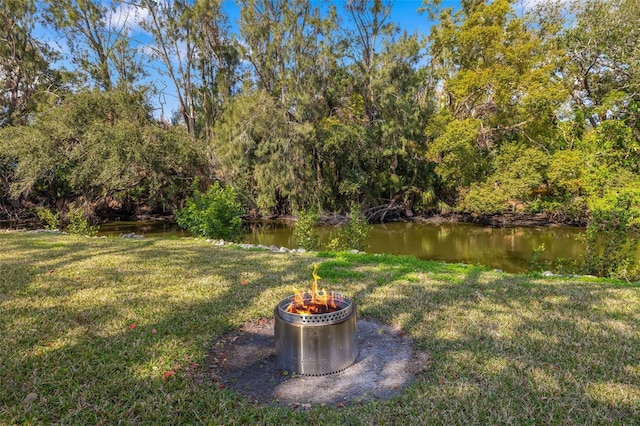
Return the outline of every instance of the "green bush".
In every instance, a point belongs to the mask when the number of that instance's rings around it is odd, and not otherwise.
[[[503,188],[497,187],[490,183],[485,183],[479,184],[473,183],[468,191],[461,191],[461,195],[462,199],[458,207],[460,211],[474,215],[488,215],[504,213],[508,207],[508,197]]]
[[[366,248],[366,240],[371,227],[367,222],[359,207],[354,204],[351,209],[349,217],[349,221],[346,226],[340,228],[336,236],[330,241],[329,246],[330,249],[336,251],[352,249],[363,250]]]
[[[319,218],[318,214],[314,212],[301,211],[299,214],[293,230],[294,239],[296,246],[309,250],[317,250],[319,246],[319,235],[317,229]]]
[[[577,239],[583,244],[585,252],[581,261],[563,259],[547,260],[542,260],[542,255],[545,249],[544,244],[535,249],[529,263],[529,270],[534,271],[548,269],[560,274],[567,273],[580,273],[633,281],[640,279],[640,265],[636,259],[640,221],[640,191],[634,186],[628,187],[619,187],[614,190],[609,190],[602,196],[594,196],[588,199],[590,219],[586,231],[578,235]]]
[[[542,244],[534,248],[531,256],[528,261],[528,271],[535,271],[544,269],[545,262],[543,262],[541,258],[546,248],[544,242]]]
[[[80,209],[74,209],[70,210],[68,218],[69,222],[67,227],[67,231],[72,234],[95,236],[98,231],[98,227],[90,225],[86,217],[84,212]]]
[[[243,209],[233,188],[220,186],[219,182],[215,182],[204,194],[196,188],[192,197],[186,201],[184,208],[176,212],[177,224],[195,235],[210,238],[218,238],[228,240],[237,240],[242,234],[242,219]]]
[[[189,190],[188,179],[203,165],[202,146],[192,143],[181,126],[165,126],[155,121],[143,91],[105,90],[91,90],[63,96],[54,107],[30,112],[29,125],[2,127],[0,133],[0,171],[12,198],[37,203],[44,199],[51,203],[55,200],[70,202],[77,199],[85,199],[87,208],[97,205],[106,196],[122,202],[123,209],[132,209],[141,202],[155,210],[169,211],[175,208]]]
[[[583,272],[577,260],[571,259],[559,258],[551,260],[541,258],[542,257],[546,248],[544,243],[533,249],[533,252],[529,260],[529,271],[533,272],[537,271],[541,272],[547,270],[560,274],[578,274]]]
[[[591,218],[585,233],[581,234],[580,239],[585,245],[584,269],[586,273],[602,276],[630,280],[637,280],[640,276],[640,267],[635,258],[638,247],[638,228],[640,224],[640,190],[636,186],[608,191],[603,197],[594,197],[590,200],[589,205]]]
[[[44,229],[50,230],[59,229],[60,227],[60,219],[59,214],[45,208],[37,209],[37,215],[44,227]]]

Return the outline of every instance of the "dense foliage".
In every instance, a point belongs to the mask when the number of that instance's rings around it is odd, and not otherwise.
[[[601,222],[598,208],[614,193],[626,193],[640,181],[640,0],[588,0],[571,3],[547,1],[525,9],[508,0],[462,1],[459,8],[442,8],[439,1],[423,3],[424,36],[406,33],[392,18],[392,2],[359,0],[323,5],[307,0],[241,0],[236,27],[229,22],[229,8],[219,0],[156,2],[12,0],[3,3],[0,15],[3,30],[0,48],[0,75],[4,81],[0,98],[0,207],[2,216],[22,214],[41,206],[63,213],[77,207],[92,215],[170,212],[183,206],[194,178],[206,183],[219,181],[236,191],[245,212],[256,215],[295,214],[300,211],[347,212],[353,203],[361,205],[369,220],[424,213],[456,211],[477,215],[518,212],[546,214],[551,220],[576,223]],[[43,38],[48,30],[69,46],[56,50]],[[167,96],[176,96],[178,108],[172,117],[165,109]],[[625,208],[639,210],[635,197]]]
[[[183,228],[189,230],[192,234],[204,237],[234,240],[242,234],[242,206],[237,200],[237,196],[234,188],[222,186],[216,182],[203,193],[196,187],[192,196],[187,199],[184,207],[176,212],[177,223]]]
[[[302,211],[298,213],[296,221],[293,228],[294,245],[307,250],[317,250],[319,247],[319,241],[320,237],[318,231],[319,217],[316,212]]]
[[[353,205],[350,210],[348,222],[343,226],[339,227],[329,242],[329,248],[334,251],[347,250],[362,250],[366,249],[366,240],[371,227],[367,222],[360,209],[357,205]]]
[[[58,210],[67,210],[71,207],[82,208],[91,213],[105,209],[129,211],[137,206],[143,205],[150,209],[171,211],[178,206],[188,189],[193,176],[199,172],[201,161],[198,157],[195,143],[177,127],[165,127],[152,119],[150,109],[141,93],[128,93],[120,91],[101,91],[93,90],[67,95],[60,104],[37,115],[31,124],[26,126],[8,126],[0,129],[1,160],[6,200],[21,200],[23,205],[45,205]]]

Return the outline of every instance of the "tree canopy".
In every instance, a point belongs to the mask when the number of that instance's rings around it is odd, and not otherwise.
[[[3,82],[0,103],[0,214],[5,217],[27,213],[40,205],[62,211],[80,205],[92,214],[156,212],[170,213],[184,204],[196,179],[204,188],[214,181],[234,189],[245,211],[257,215],[296,214],[302,211],[347,212],[355,202],[372,219],[455,211],[481,216],[509,212],[542,213],[557,221],[586,222],[605,200],[640,184],[640,0],[592,0],[563,3],[546,2],[523,10],[508,0],[463,0],[458,8],[442,8],[439,2],[425,1],[421,10],[424,22],[423,34],[409,34],[393,18],[393,1],[356,0],[324,5],[308,0],[240,0],[238,22],[233,22],[222,0],[160,2],[5,0],[1,10],[0,76]],[[177,111],[166,111],[166,98],[176,96]]]

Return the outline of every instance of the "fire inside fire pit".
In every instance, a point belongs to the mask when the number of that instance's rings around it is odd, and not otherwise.
[[[336,373],[350,367],[355,361],[358,354],[356,324],[357,320],[355,306],[350,299],[337,292],[318,291],[317,282],[320,278],[317,274],[317,265],[314,265],[314,281],[312,289],[299,292],[280,301],[276,307],[274,327],[276,360],[278,367],[301,374],[318,376]]]
[[[338,311],[343,308],[343,296],[338,293],[328,292],[323,289],[319,292],[317,282],[320,278],[317,273],[318,265],[315,263],[313,274],[314,279],[311,291],[303,290],[298,292],[291,296],[291,300],[285,311],[292,314],[309,315],[325,314]]]

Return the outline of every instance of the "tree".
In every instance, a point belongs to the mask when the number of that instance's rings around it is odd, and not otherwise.
[[[3,82],[0,100],[0,127],[26,124],[31,114],[39,108],[38,104],[45,102],[59,90],[62,84],[60,74],[50,68],[49,64],[55,60],[56,56],[46,45],[33,37],[34,29],[37,23],[38,17],[35,3],[29,0],[11,0],[3,2],[0,11],[0,78]]]
[[[440,23],[432,27],[431,38],[432,64],[442,86],[440,97],[442,108],[439,119],[427,128],[428,135],[433,141],[430,147],[430,157],[438,163],[439,174],[447,188],[454,186],[463,189],[475,180],[487,191],[500,191],[500,182],[522,182],[514,168],[505,169],[493,162],[504,144],[514,144],[524,151],[524,158],[539,158],[539,152],[547,155],[560,147],[557,141],[561,139],[556,125],[558,109],[568,97],[556,72],[562,62],[561,52],[557,47],[549,28],[554,26],[555,21],[539,22],[535,25],[531,15],[516,16],[509,1],[500,0],[492,2],[478,1],[463,2],[461,10],[455,12],[450,9],[440,11]],[[476,174],[468,175],[456,183],[450,179],[458,173],[451,167],[458,167],[459,162],[443,163],[450,155],[447,151],[452,143],[460,143],[451,139],[452,124],[446,122],[477,123],[473,146],[466,145],[466,155],[475,166],[467,165],[463,170],[473,170]],[[502,193],[503,200],[517,195],[526,201],[527,194],[519,190]],[[472,195],[473,191],[464,194]]]
[[[216,127],[216,136],[213,142],[213,151],[220,162],[220,177],[231,184],[246,187],[237,192],[247,195],[249,205],[265,212],[289,213],[313,204],[316,193],[313,162],[317,153],[315,149],[314,124],[329,112],[328,96],[329,88],[328,74],[334,70],[335,59],[326,43],[330,39],[334,24],[330,17],[322,17],[319,10],[307,0],[248,0],[242,2],[239,32],[242,39],[242,53],[250,73],[243,81],[242,94],[228,103],[221,120]]]
[[[135,47],[130,44],[129,29],[133,24],[134,15],[127,13],[130,9],[121,9],[125,3],[114,1],[108,5],[97,0],[47,0],[47,16],[50,23],[64,34],[70,51],[72,63],[78,67],[77,71],[82,72],[91,85],[107,91],[116,88],[128,90],[134,87],[145,74],[141,58]]]
[[[358,73],[362,79],[362,88],[361,93],[364,103],[364,110],[370,125],[376,120],[376,91],[375,78],[380,69],[379,59],[381,44],[390,39],[398,32],[398,27],[389,20],[393,4],[386,3],[381,0],[376,0],[372,2],[365,0],[348,0],[345,7],[354,28],[346,30],[345,44],[348,46],[346,54],[357,65]]]
[[[456,13],[445,11],[441,16],[442,22],[433,28],[431,35],[433,62],[443,83],[442,99],[453,119],[475,118],[482,120],[482,131],[479,135],[478,144],[487,146],[515,136],[534,144],[544,145],[545,135],[541,129],[546,122],[552,128],[556,110],[567,97],[554,73],[560,63],[559,51],[532,27],[528,17],[518,18],[507,0],[488,3],[476,2]]]
[[[314,181],[309,177],[312,171],[307,165],[308,153],[304,148],[307,142],[311,137],[313,129],[309,123],[291,123],[288,112],[274,98],[261,90],[250,94],[236,97],[229,103],[216,127],[216,136],[213,147],[218,163],[217,176],[235,187],[242,198],[243,203],[249,208],[269,214],[286,214],[307,204],[315,192],[310,184]]]
[[[250,65],[258,89],[270,94],[288,112],[291,121],[300,122],[307,120],[307,114],[315,115],[310,105],[316,108],[322,105],[322,96],[327,74],[333,67],[330,46],[335,25],[336,16],[333,8],[329,8],[326,16],[322,16],[320,10],[308,0],[241,0],[242,5],[239,31],[244,43],[243,56]]]
[[[590,0],[572,3],[571,8],[575,15],[575,22],[564,34],[562,38],[569,59],[563,70],[567,86],[570,91],[574,105],[593,129],[605,120],[617,119],[622,120],[635,131],[635,138],[640,141],[640,52],[637,47],[640,43],[640,29],[636,24],[640,19],[640,0]]]
[[[192,177],[198,174],[199,161],[195,146],[180,129],[160,126],[151,119],[150,108],[141,92],[116,91],[104,92],[95,90],[66,97],[61,105],[36,116],[32,125],[0,129],[0,149],[9,164],[14,164],[10,182],[10,193],[14,199],[22,198],[37,203],[44,203],[57,210],[65,210],[71,204],[85,208],[90,213],[109,204],[120,205],[123,210],[132,212],[138,202],[157,210],[170,211],[177,207],[188,190]]]
[[[350,158],[349,150],[358,151],[358,157],[339,166],[346,172],[333,178],[338,184],[341,205],[346,208],[355,200],[370,206],[383,204],[411,206],[427,192],[433,183],[433,173],[425,161],[426,144],[422,130],[433,112],[433,105],[428,94],[431,89],[425,70],[419,68],[424,52],[417,36],[401,33],[398,24],[390,20],[393,4],[381,1],[368,2],[353,0],[345,4],[349,25],[342,30],[341,51],[344,72],[334,86],[342,88],[338,103],[332,110],[332,116],[321,129],[333,143],[327,145],[335,152],[336,140],[343,139],[342,146],[345,151],[338,158]],[[336,170],[335,164],[329,164],[328,170]],[[351,140],[356,146],[349,146]]]
[[[206,141],[210,141],[213,137],[213,127],[221,115],[225,104],[236,92],[239,79],[238,72],[240,60],[237,43],[229,33],[227,18],[222,12],[220,2],[216,0],[203,0],[196,2],[194,8],[194,13],[196,21],[196,28],[193,35],[198,55],[197,68],[200,78],[200,83],[197,90],[196,101],[200,111],[196,125],[198,129],[203,129]]]
[[[148,19],[141,24],[153,36],[154,42],[151,48],[154,59],[160,62],[162,74],[168,76],[174,87],[179,106],[179,114],[188,134],[198,139],[202,132],[206,139],[211,139],[213,125],[222,112],[224,100],[232,94],[235,88],[237,77],[235,73],[239,63],[236,44],[228,34],[227,18],[223,13],[220,0],[200,0],[195,2],[181,1],[160,3],[149,0],[141,0],[139,6],[148,12]]]
[[[480,179],[486,167],[482,163],[481,152],[477,146],[477,141],[481,127],[481,123],[479,119],[451,120],[439,136],[433,142],[429,147],[431,159],[437,164],[436,170],[444,187],[454,192],[469,186]]]

